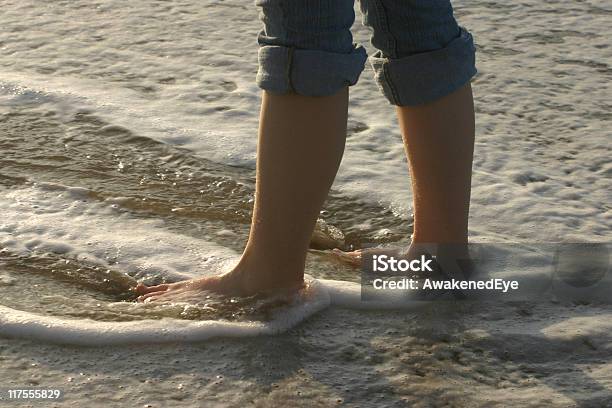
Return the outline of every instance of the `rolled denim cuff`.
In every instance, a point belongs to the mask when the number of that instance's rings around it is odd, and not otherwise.
[[[326,96],[334,94],[344,87],[356,84],[367,59],[367,53],[362,46],[354,45],[351,53],[339,53],[316,50],[300,49],[282,46],[262,46],[259,50],[259,68],[256,80],[258,86],[271,92],[283,94],[293,92],[306,96]]]
[[[436,50],[412,55],[396,59],[384,58],[379,51],[369,59],[375,72],[375,78],[384,95],[393,105],[408,106],[428,103],[447,95],[465,85],[477,72],[475,65],[475,46],[471,34],[462,27],[460,35],[443,48]]]

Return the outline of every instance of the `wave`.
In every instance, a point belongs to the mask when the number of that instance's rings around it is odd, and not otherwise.
[[[430,302],[408,300],[403,296],[389,296],[385,301],[365,302],[361,301],[361,287],[357,283],[342,281],[312,279],[310,283],[311,290],[306,298],[277,312],[270,322],[195,321],[165,318],[157,320],[150,319],[125,322],[104,322],[87,319],[70,319],[41,315],[0,306],[0,335],[13,338],[19,338],[54,343],[84,346],[100,346],[151,343],[198,342],[219,337],[248,337],[278,334],[289,330],[313,315],[331,306],[355,309],[383,310],[398,309],[414,309],[422,307]]]
[[[215,274],[226,270],[238,257],[234,251],[207,240],[186,236],[166,229],[162,220],[139,219],[117,205],[115,200],[97,201],[88,189],[64,186],[56,183],[37,183],[4,190],[0,202],[0,210],[4,215],[4,222],[0,224],[0,246],[5,252],[18,256],[53,256],[76,262],[78,268],[88,264],[109,268],[132,279],[148,281],[162,277],[171,280],[182,280],[205,274]],[[215,337],[240,337],[276,334],[288,330],[314,314],[330,306],[373,309],[411,307],[415,305],[402,299],[390,297],[383,302],[361,302],[361,289],[358,283],[333,280],[312,280],[312,289],[307,296],[288,306],[278,309],[270,321],[258,322],[208,320],[198,321],[169,318],[151,319],[144,315],[141,320],[121,321],[104,321],[41,314],[0,305],[0,335],[49,342],[89,346],[117,344],[174,342],[178,341],[191,342],[200,341]],[[15,286],[5,290],[18,290]]]

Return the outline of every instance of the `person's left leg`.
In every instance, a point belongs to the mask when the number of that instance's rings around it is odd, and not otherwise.
[[[376,80],[385,97],[396,109],[408,159],[413,193],[414,228],[410,248],[395,250],[402,255],[413,256],[425,252],[437,254],[442,252],[458,258],[467,258],[468,222],[474,140],[474,110],[470,80],[476,74],[475,61],[475,48],[471,34],[459,26],[453,15],[453,10],[450,0],[360,0],[365,24],[373,29],[372,43],[378,50],[371,58]],[[342,259],[359,266],[364,252],[359,250],[348,253],[336,252]]]

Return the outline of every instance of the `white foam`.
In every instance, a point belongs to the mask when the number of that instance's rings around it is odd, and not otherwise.
[[[174,276],[181,279],[221,272],[237,259],[237,253],[206,240],[189,237],[166,230],[162,220],[148,220],[135,218],[115,204],[116,200],[99,202],[89,198],[89,190],[50,183],[40,183],[33,186],[4,190],[0,202],[0,211],[6,216],[0,227],[0,245],[13,253],[52,252],[108,266],[113,261],[112,268],[139,278],[155,275]],[[425,301],[407,298],[404,291],[386,291],[383,299],[363,300],[359,283],[331,280],[314,281],[312,295],[284,310],[270,323],[243,323],[216,321],[189,321],[169,319],[128,322],[106,322],[59,318],[15,310],[1,306],[0,335],[74,344],[93,345],[182,341],[199,341],[218,336],[239,337],[278,333],[292,327],[317,312],[329,306],[357,309],[384,310],[396,309],[413,310],[429,303]],[[526,257],[519,247],[491,246],[487,257],[502,259],[495,268],[497,277],[521,279],[531,287],[541,286],[550,280],[550,253],[534,253]]]
[[[216,337],[246,337],[275,334],[285,331],[315,313],[329,306],[330,302],[328,291],[313,281],[313,290],[309,291],[308,300],[283,310],[270,322],[191,321],[174,319],[146,320],[123,322],[104,322],[87,319],[69,319],[40,315],[0,306],[0,335],[16,338],[22,338],[54,343],[90,346],[145,343],[188,342],[201,341]]]
[[[0,305],[0,335],[13,338],[22,338],[47,342],[87,346],[95,346],[128,344],[182,342],[196,342],[218,337],[248,337],[281,333],[295,326],[314,314],[332,306],[354,309],[382,310],[415,309],[430,303],[422,301],[411,301],[401,294],[390,294],[386,300],[364,302],[361,298],[361,285],[344,281],[310,279],[310,288],[308,294],[299,302],[282,310],[269,322],[194,321],[164,318],[159,320],[144,320],[124,322],[107,322],[88,319],[69,319],[43,315],[17,310]]]
[[[111,265],[113,269],[140,278],[154,274],[183,279],[206,274],[214,274],[227,267],[237,256],[236,252],[204,239],[198,239],[165,230],[163,220],[147,220],[135,218],[111,201],[99,202],[87,199],[88,190],[81,188],[69,187],[51,183],[39,183],[34,186],[4,191],[0,200],[0,210],[4,217],[0,225],[0,246],[14,253],[49,252],[84,260],[107,267]]]
[[[27,14],[28,8],[6,15],[7,31],[20,40],[4,43],[0,103],[26,104],[50,101],[55,111],[70,113],[85,106],[112,125],[124,126],[134,133],[190,149],[198,155],[220,162],[252,167],[254,163],[260,92],[254,83],[257,66],[257,51],[252,37],[261,28],[256,7],[202,7],[191,4],[170,38],[160,20],[164,13],[143,2],[130,2],[129,7],[117,6],[102,10],[108,23],[80,25],[88,8],[66,8],[64,21],[52,13]],[[483,19],[460,2],[461,22],[473,30],[479,46],[479,76],[474,85],[478,115],[471,211],[471,235],[485,240],[497,234],[503,238],[530,240],[610,241],[609,193],[610,187],[608,151],[609,135],[604,106],[609,98],[605,69],[595,70],[597,64],[605,66],[609,51],[599,34],[609,25],[603,12],[571,20],[580,35],[570,36],[559,34],[561,41],[543,45],[534,34],[558,23],[555,13],[520,16],[530,23],[521,28],[513,27],[521,41],[508,45],[507,36],[494,19]],[[411,203],[405,156],[393,108],[382,98],[368,66],[356,86],[351,88],[350,123],[353,129],[334,188],[358,197],[391,205],[394,210],[406,214]],[[43,47],[39,35],[14,23],[26,14],[36,26],[45,27]],[[354,27],[354,39],[369,48],[370,31],[357,22]],[[240,21],[240,29],[231,36],[218,34],[227,32],[227,21]],[[144,25],[133,25],[133,15],[142,16]],[[593,47],[582,46],[586,38],[593,38]],[[563,75],[578,79],[569,86]],[[83,35],[64,35],[67,28]],[[526,53],[519,63],[513,54]],[[97,40],[87,37],[95,31]],[[209,35],[202,37],[202,26]]]
[[[112,268],[145,280],[148,275],[163,275],[181,279],[218,273],[235,261],[237,253],[206,240],[185,236],[165,230],[163,221],[137,219],[114,204],[115,200],[100,202],[88,199],[89,190],[52,183],[39,183],[32,186],[4,191],[0,200],[0,209],[6,220],[0,225],[0,248],[19,254],[52,252],[106,266],[113,260]],[[304,301],[284,310],[270,323],[245,323],[214,321],[191,321],[168,319],[131,322],[104,322],[85,319],[69,319],[41,315],[0,306],[0,335],[79,345],[101,345],[152,342],[199,341],[218,336],[242,337],[278,333],[292,327],[313,314],[331,305],[353,308],[382,309],[415,306],[403,298],[391,296],[383,302],[362,302],[360,285],[356,283],[328,280],[314,280],[312,294]]]
[[[431,303],[432,302],[412,298],[403,291],[384,291],[384,299],[363,300],[362,295],[362,286],[357,283],[335,280],[321,280],[319,281],[328,292],[331,305],[344,308],[360,310],[413,310]]]
[[[177,145],[195,152],[208,159],[233,165],[254,166],[255,160],[256,132],[256,112],[251,112],[249,120],[231,120],[231,127],[221,128],[200,111],[194,111],[193,105],[197,103],[201,104],[201,100],[182,100],[185,90],[168,89],[167,94],[159,99],[152,100],[135,91],[121,87],[110,87],[101,81],[83,78],[38,76],[32,73],[25,74],[18,72],[3,71],[2,81],[0,81],[0,104],[15,105],[35,102],[40,103],[50,103],[64,117],[69,118],[76,112],[83,109],[93,111],[98,116],[106,120],[114,126],[120,126],[135,132],[172,145]],[[237,92],[239,105],[257,106],[259,97],[251,81],[237,81],[242,82]],[[194,83],[188,91],[189,96],[201,91]]]

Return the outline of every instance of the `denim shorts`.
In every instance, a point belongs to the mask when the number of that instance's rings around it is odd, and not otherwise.
[[[376,81],[385,96],[392,104],[402,106],[417,105],[433,101],[452,92],[466,84],[476,74],[474,41],[470,33],[456,22],[450,0],[359,0],[364,24],[372,29],[371,43],[377,50],[370,58]],[[257,83],[260,88],[275,93],[296,93],[309,96],[331,95],[343,88],[355,84],[364,68],[367,55],[363,46],[354,43],[350,29],[355,19],[354,0],[256,0],[264,26],[258,37],[260,47]]]

